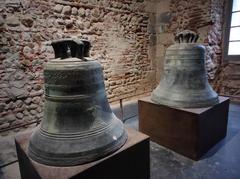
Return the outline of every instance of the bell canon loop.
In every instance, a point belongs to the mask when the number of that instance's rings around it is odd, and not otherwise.
[[[44,82],[45,92],[44,115],[43,120],[40,125],[31,136],[28,151],[29,157],[40,163],[55,166],[71,166],[86,163],[103,157],[113,152],[121,147],[127,141],[127,135],[124,129],[123,123],[114,115],[109,105],[106,95],[103,77],[102,66],[95,60],[89,58],[89,50],[91,46],[90,42],[86,40],[72,39],[61,39],[63,40],[53,41],[52,44],[56,58],[48,62],[44,67]]]
[[[206,107],[214,105],[218,103],[218,97],[217,93],[213,90],[208,81],[206,72],[205,67],[205,47],[202,45],[196,43],[198,36],[195,32],[186,30],[177,34],[175,38],[176,43],[170,46],[166,51],[165,59],[164,64],[164,72],[160,82],[156,89],[153,92],[151,96],[151,100],[159,104],[167,105],[171,107],[186,108],[193,108]]]

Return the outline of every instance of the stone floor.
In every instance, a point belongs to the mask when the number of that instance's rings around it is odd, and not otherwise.
[[[194,161],[165,148],[151,141],[150,148],[151,170],[151,179],[196,179],[240,179],[240,105],[232,104],[230,106],[228,128],[227,136],[204,155],[200,161]],[[8,137],[0,138],[0,179],[16,179],[20,178],[13,137]],[[126,126],[132,127],[138,130],[137,101],[123,102],[123,114],[117,105],[112,106],[113,110],[117,116],[125,121]]]

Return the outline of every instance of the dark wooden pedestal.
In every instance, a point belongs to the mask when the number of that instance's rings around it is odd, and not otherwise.
[[[151,101],[149,96],[138,101],[139,109],[139,130],[144,133],[150,136],[150,139],[159,144],[171,149],[176,152],[186,156],[192,159],[197,160],[215,144],[219,141],[226,136],[228,117],[229,102],[229,98],[223,97],[219,97],[220,101],[217,105],[211,107],[205,108],[194,108],[196,109],[179,108],[179,109],[157,104]]]
[[[128,134],[128,139],[126,143],[119,150],[108,156],[99,160],[89,163],[81,165],[69,167],[55,167],[43,165],[36,162],[32,160],[27,156],[26,151],[28,146],[29,140],[31,133],[27,133],[21,136],[17,136],[15,141],[16,145],[20,171],[22,179],[65,179],[69,178],[73,179],[77,178],[86,179],[131,179],[135,178],[148,179],[150,178],[150,170],[149,147],[149,137],[146,135],[131,129],[126,129]]]

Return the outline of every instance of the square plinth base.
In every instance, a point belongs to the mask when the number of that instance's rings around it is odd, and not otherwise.
[[[96,161],[81,165],[68,167],[56,167],[43,165],[36,162],[32,160],[27,156],[26,151],[28,146],[31,133],[27,133],[16,137],[16,145],[20,171],[22,179],[40,179],[38,178],[47,179],[73,179],[77,178],[92,179],[126,179],[135,178],[150,179],[150,170],[149,147],[149,137],[146,135],[136,131],[132,129],[126,129],[128,135],[128,139],[124,146],[112,154],[106,157]]]
[[[197,160],[215,144],[219,141],[226,136],[228,117],[229,102],[229,98],[223,97],[219,97],[220,103],[213,106],[205,108],[196,108],[192,109],[186,108],[173,108],[163,105],[157,104],[151,101],[149,96],[138,100],[139,112],[139,130],[144,133],[150,136],[151,140],[176,152],[186,156],[192,159]]]

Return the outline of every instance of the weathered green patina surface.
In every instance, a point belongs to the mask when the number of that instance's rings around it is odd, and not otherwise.
[[[112,112],[106,97],[102,68],[99,62],[88,57],[90,47],[90,43],[86,40],[66,39],[52,42],[56,59],[52,60],[46,64],[44,69],[45,91],[44,118],[40,126],[33,135],[29,144],[28,153],[31,158],[36,161],[44,164],[58,166],[67,166],[80,164],[92,161],[108,154],[118,149],[125,143],[127,136],[122,123]]]
[[[211,86],[209,85],[205,68],[205,50],[204,46],[196,43],[198,35],[192,31],[186,30],[176,35],[176,43],[168,48],[166,52],[164,67],[164,73],[159,85],[157,87],[152,94],[151,100],[157,103],[167,105],[167,106],[178,107],[194,108],[211,106],[218,103],[218,97],[217,93],[213,90]]]

